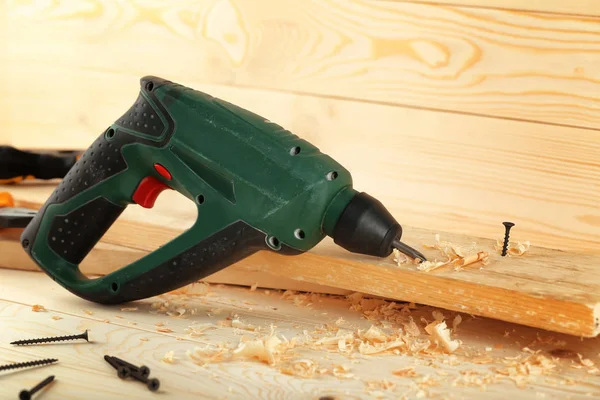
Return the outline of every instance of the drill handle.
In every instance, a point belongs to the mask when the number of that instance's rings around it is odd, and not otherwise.
[[[173,83],[152,77],[142,78],[139,97],[133,106],[92,144],[70,170],[22,234],[21,239],[22,245],[36,263],[57,282],[70,291],[83,298],[100,303],[121,303],[160,294],[201,279],[262,248],[266,248],[265,235],[237,218],[235,214],[224,210],[222,198],[215,193],[204,201],[195,200],[203,212],[221,217],[198,223],[175,239],[137,261],[101,278],[89,279],[80,272],[79,265],[123,212],[128,205],[137,204],[147,208],[151,207],[161,191],[172,188],[192,199],[197,198],[178,180],[191,172],[182,166],[169,150],[169,143],[175,129],[174,121],[163,105],[165,94]],[[213,194],[209,185],[200,187],[206,194]]]

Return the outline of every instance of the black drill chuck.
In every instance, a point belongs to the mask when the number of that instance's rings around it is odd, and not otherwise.
[[[333,239],[336,244],[351,252],[380,257],[388,257],[394,248],[397,248],[404,253],[414,258],[426,259],[421,253],[400,242],[402,234],[402,228],[380,201],[365,193],[359,193],[352,198],[341,215],[333,231]]]

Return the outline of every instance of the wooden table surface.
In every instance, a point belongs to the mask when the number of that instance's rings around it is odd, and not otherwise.
[[[400,350],[397,354],[363,355],[356,351],[344,355],[334,348],[299,345],[287,351],[281,361],[270,366],[257,360],[227,359],[202,366],[196,365],[186,353],[197,347],[225,345],[234,349],[243,338],[259,338],[269,334],[272,325],[276,334],[302,342],[308,334],[317,339],[336,329],[364,332],[373,325],[386,332],[412,319],[420,328],[422,339],[427,339],[424,320],[433,321],[433,308],[371,300],[360,302],[339,296],[289,295],[278,291],[215,285],[193,289],[201,294],[171,294],[125,306],[138,308],[133,311],[122,310],[122,306],[105,306],[87,302],[70,294],[41,273],[0,269],[0,364],[55,357],[60,361],[55,365],[0,373],[0,398],[15,398],[20,390],[31,387],[52,373],[57,379],[39,399],[146,399],[150,398],[281,399],[429,398],[450,399],[475,398],[498,399],[582,399],[600,397],[600,338],[584,339],[462,314],[462,321],[451,334],[463,343],[452,355],[431,347],[428,354]],[[120,380],[103,359],[104,354],[114,355],[138,364],[146,364],[161,382],[160,392],[151,393],[140,383]],[[77,333],[89,329],[91,343],[76,342],[20,347],[9,345],[11,341],[27,338]],[[286,366],[299,359],[319,364],[312,379],[282,374]],[[192,337],[186,331],[189,325],[212,324],[201,336]],[[230,325],[233,317],[259,330],[251,331]],[[458,314],[439,309],[450,327]],[[397,376],[391,372],[414,367],[414,376]],[[163,356],[174,351],[174,364],[163,362]],[[179,313],[183,307],[186,313],[178,317],[166,315],[166,309]],[[34,312],[31,307],[37,303],[48,311]],[[373,316],[368,309],[388,310]],[[172,332],[157,332],[161,323]],[[345,377],[333,376],[333,370],[349,375]],[[152,308],[161,301],[163,312]]]

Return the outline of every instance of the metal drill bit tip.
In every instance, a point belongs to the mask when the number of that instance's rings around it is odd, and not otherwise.
[[[392,246],[404,254],[405,254],[414,259],[419,259],[423,261],[427,261],[426,257],[421,253],[415,249],[401,242],[401,241],[397,239],[393,241]]]

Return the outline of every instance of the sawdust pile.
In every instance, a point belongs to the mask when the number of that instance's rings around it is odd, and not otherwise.
[[[339,378],[351,378],[350,366],[338,365],[330,368],[320,367],[316,361],[308,360],[300,354],[303,350],[317,350],[346,355],[350,360],[359,354],[363,356],[413,354],[429,354],[452,353],[459,348],[460,342],[453,339],[441,312],[433,312],[434,322],[424,321],[422,327],[417,324],[411,314],[412,304],[402,304],[364,297],[358,293],[348,296],[351,309],[362,313],[363,317],[374,322],[368,329],[346,329],[339,326],[344,324],[344,319],[339,319],[334,323],[318,327],[311,331],[306,330],[300,335],[289,339],[277,332],[275,327],[271,326],[268,334],[257,337],[242,336],[239,342],[235,346],[222,343],[215,346],[200,346],[188,351],[187,356],[196,364],[202,366],[212,363],[240,360],[255,361],[279,368],[282,373],[302,377],[310,377],[330,374]],[[257,335],[260,329],[240,320],[236,315],[220,321],[219,326],[231,327]],[[282,295],[295,303],[311,304],[310,300],[317,300],[311,296],[288,291]],[[193,334],[197,331],[190,327],[186,333]],[[211,327],[204,325],[199,334]]]
[[[443,260],[425,261],[418,264],[418,260],[410,260],[404,255],[394,248],[394,260],[398,266],[410,262],[417,263],[417,269],[425,272],[429,272],[445,266],[452,266],[456,272],[467,266],[479,262],[484,265],[489,264],[489,253],[477,249],[475,242],[468,248],[462,247],[449,242],[440,240],[440,234],[435,234],[435,244],[423,244],[425,248],[435,249],[439,251],[444,259]]]
[[[525,388],[533,376],[549,375],[557,366],[556,359],[550,358],[540,353],[540,351],[534,351],[525,347],[523,353],[513,357],[505,357],[502,363],[506,364],[506,368],[495,369],[495,373],[505,376],[514,381],[518,388]]]

